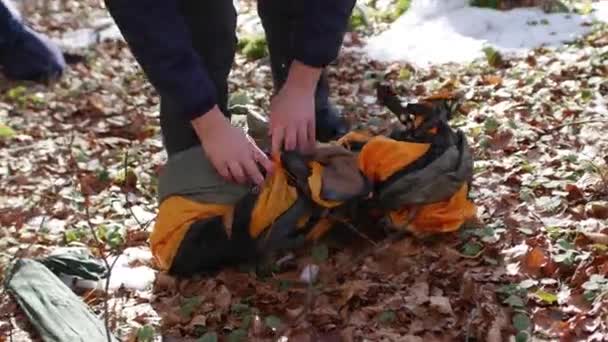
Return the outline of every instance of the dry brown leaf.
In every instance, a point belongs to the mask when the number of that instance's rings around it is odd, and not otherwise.
[[[465,301],[472,301],[474,297],[475,291],[476,285],[475,287],[475,282],[470,272],[466,271],[462,277],[461,296]]]
[[[431,296],[430,298],[429,296],[430,303],[430,307],[435,309],[440,313],[449,315],[453,314],[453,311],[448,297],[440,296]]]
[[[184,317],[173,311],[169,311],[162,314],[161,313],[162,321],[162,325],[165,327],[171,327],[181,323],[186,323],[182,321],[184,321]]]
[[[218,293],[216,293],[215,298],[215,305],[222,310],[227,310],[230,306],[232,298],[232,296],[230,292],[226,286],[224,285],[220,285]]]
[[[286,310],[286,314],[287,318],[292,319],[292,320],[295,319],[300,316],[303,311],[304,311],[304,307],[300,306],[299,307],[293,308],[287,308]]]
[[[537,270],[541,268],[547,264],[547,257],[544,251],[541,247],[535,247],[525,256],[525,263],[527,267],[533,270]]]
[[[168,290],[171,291],[176,289],[177,284],[177,280],[173,277],[163,272],[157,272],[156,277],[153,288],[153,292],[155,293]]]
[[[194,316],[188,325],[188,329],[192,330],[196,329],[197,326],[206,326],[207,322],[207,317],[203,315],[197,315],[195,316]]]
[[[501,76],[497,75],[484,75],[482,78],[484,84],[487,85],[491,85],[496,86],[502,84],[502,83],[503,80]]]
[[[506,314],[503,309],[499,309],[497,314],[492,322],[488,331],[486,342],[503,342],[504,340],[502,337],[502,331],[509,328],[509,323]]]
[[[339,306],[343,306],[349,302],[351,298],[355,295],[363,296],[367,291],[370,285],[369,281],[361,280],[353,280],[345,283],[341,286],[341,294],[339,299],[337,302]]]
[[[429,298],[429,286],[428,282],[424,281],[419,281],[414,284],[410,289],[408,298],[410,298],[413,300],[411,303],[416,305],[420,305],[428,302]]]
[[[595,243],[600,244],[608,245],[608,234],[591,232],[583,232],[584,235],[590,240]]]
[[[354,342],[354,327],[350,326],[352,327],[348,327],[342,330],[340,334],[341,340],[344,342]]]
[[[588,216],[598,219],[608,219],[608,201],[594,201],[596,202],[591,202],[586,205],[586,211]]]
[[[568,193],[567,198],[569,201],[573,201],[578,200],[584,198],[584,193],[579,187],[574,184],[567,184],[565,188],[565,189]]]

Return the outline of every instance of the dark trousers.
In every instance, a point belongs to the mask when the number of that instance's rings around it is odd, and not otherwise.
[[[226,116],[230,115],[227,108],[228,94],[228,84],[227,79],[232,66],[236,49],[237,39],[235,31],[237,16],[232,1],[226,0],[180,0],[181,11],[191,32],[193,45],[216,87],[219,107]],[[294,43],[292,26],[293,20],[298,14],[298,10],[291,6],[291,1],[263,0],[258,0],[258,10],[267,39],[270,55],[271,66],[275,91],[279,89],[286,79],[289,66],[293,58],[289,54]],[[164,143],[169,155],[196,145],[200,143],[192,127],[190,122],[175,115],[171,109],[175,107],[161,94],[160,120]],[[322,112],[329,105],[328,101],[329,89],[325,70],[317,86],[315,102],[317,113]]]

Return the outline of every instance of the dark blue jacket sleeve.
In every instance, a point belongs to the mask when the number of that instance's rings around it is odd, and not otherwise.
[[[151,83],[161,95],[180,109],[173,115],[178,115],[190,120],[194,119],[209,111],[217,103],[216,89],[208,74],[192,46],[191,35],[182,16],[179,12],[176,0],[105,0],[105,4],[120,30],[136,59],[141,66]]]
[[[326,66],[336,59],[340,50],[349,20],[356,1],[354,0],[303,0],[301,5],[304,9],[296,20],[296,27],[295,38],[296,44],[295,59],[307,65],[321,68]]]

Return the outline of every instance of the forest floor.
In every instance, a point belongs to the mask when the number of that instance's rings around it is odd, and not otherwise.
[[[608,100],[608,28],[596,24],[591,34],[559,49],[536,49],[526,57],[500,60],[497,55],[468,64],[447,64],[419,69],[405,63],[378,63],[347,49],[330,69],[333,97],[353,124],[383,129],[393,115],[377,104],[374,91],[369,85],[372,75],[384,75],[404,97],[421,97],[445,88],[463,92],[466,101],[451,123],[466,133],[475,152],[475,173],[471,195],[478,208],[479,223],[455,233],[426,239],[408,237],[383,247],[382,241],[371,242],[363,238],[346,247],[323,242],[302,251],[280,271],[271,267],[257,272],[229,269],[212,278],[178,280],[154,270],[147,240],[156,212],[156,175],[166,158],[159,136],[158,98],[122,41],[106,41],[86,50],[81,58],[56,85],[37,85],[0,79],[0,266],[3,270],[18,257],[39,258],[64,247],[84,247],[111,260],[119,253],[106,298],[104,286],[80,281],[74,285],[95,313],[108,316],[112,331],[125,341],[152,341],[164,336],[166,341],[270,341],[286,335],[289,341],[482,341],[529,340],[608,341]],[[265,60],[249,60],[239,52],[229,83],[235,97],[265,111],[271,90],[270,70]],[[0,292],[0,342],[38,340],[18,307],[5,292]],[[78,28],[87,17],[82,14],[104,11],[97,5],[84,3],[55,15],[29,17],[36,28],[55,36],[69,27]],[[312,264],[319,266],[318,280],[312,285],[302,285],[300,273]],[[362,34],[348,33],[345,45],[356,45]],[[101,247],[91,232],[96,231]]]

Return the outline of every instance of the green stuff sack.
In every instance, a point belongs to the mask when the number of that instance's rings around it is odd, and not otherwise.
[[[17,302],[44,342],[108,342],[104,322],[93,314],[87,305],[75,294],[54,274],[40,262],[29,259],[20,259],[13,264],[5,283],[8,292]],[[111,341],[119,341],[116,337],[110,335]]]

